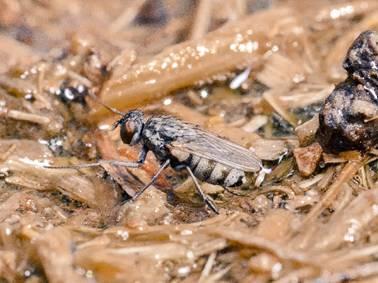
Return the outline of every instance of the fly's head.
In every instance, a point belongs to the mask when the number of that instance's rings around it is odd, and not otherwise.
[[[120,136],[122,140],[125,144],[134,145],[140,142],[141,138],[141,134],[144,126],[143,114],[144,113],[138,110],[132,110],[127,113],[120,119],[114,124],[113,129],[117,128],[119,125],[120,129]]]

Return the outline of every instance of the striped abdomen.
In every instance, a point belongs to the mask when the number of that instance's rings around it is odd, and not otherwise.
[[[192,170],[195,176],[200,180],[208,183],[220,185],[226,187],[230,187],[239,186],[245,183],[246,179],[245,173],[243,171],[223,165],[223,164],[204,158],[199,157],[191,154],[188,161],[188,165]]]
[[[170,149],[170,153],[171,165],[175,170],[180,170],[188,166],[199,180],[212,184],[219,185],[226,187],[233,187],[242,185],[247,183],[247,177],[244,171],[227,166],[215,161],[200,157],[194,154],[189,153],[181,150],[175,149]]]

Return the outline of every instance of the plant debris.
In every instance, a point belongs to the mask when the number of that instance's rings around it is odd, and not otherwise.
[[[376,0],[301,1],[251,0],[158,0],[114,0],[110,1],[94,0],[0,0],[2,7],[0,14],[1,59],[0,94],[0,282],[288,282],[377,282],[378,278],[376,257],[378,252],[378,206],[377,89],[377,55],[378,5]],[[68,166],[105,160],[137,161],[141,146],[123,144],[119,131],[111,131],[113,123],[120,118],[104,107],[101,101],[125,113],[137,107],[148,117],[170,115],[238,144],[258,157],[264,168],[254,184],[231,188],[203,183],[202,188],[220,210],[217,216],[204,206],[189,175],[184,171],[165,170],[151,187],[135,202],[129,201],[149,181],[161,165],[153,153],[148,153],[143,167],[129,168],[103,162],[100,167],[48,169],[44,165]]]
[[[301,148],[299,147],[294,149],[293,152],[295,158],[297,163],[299,172],[302,176],[307,177],[311,175],[316,169],[318,165],[322,155],[322,150],[321,146],[317,143],[315,143],[311,145],[306,147]]]

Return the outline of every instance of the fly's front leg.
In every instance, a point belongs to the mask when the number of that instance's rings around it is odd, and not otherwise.
[[[121,166],[131,168],[137,168],[141,166],[142,165],[138,162],[131,162],[116,160],[99,160],[98,162],[88,163],[79,164],[75,165],[58,166],[50,165],[42,165],[43,168],[52,169],[79,169],[96,167],[101,166],[104,164],[108,164],[117,166]]]
[[[219,212],[216,206],[210,198],[210,197],[205,194],[199,184],[190,167],[186,166],[186,168],[190,175],[195,185],[197,191],[200,196],[206,204],[211,210],[217,214],[219,214]]]
[[[146,159],[147,154],[149,150],[147,146],[145,145],[144,144],[139,155],[137,162],[138,163],[141,165],[143,164]]]
[[[132,161],[132,162],[117,160],[100,160],[96,162],[79,164],[75,165],[60,166],[48,165],[43,165],[42,167],[50,169],[79,169],[96,167],[101,166],[104,164],[106,164],[131,168],[139,168],[144,162],[146,158],[148,152],[148,148],[144,145],[143,147],[136,162]]]

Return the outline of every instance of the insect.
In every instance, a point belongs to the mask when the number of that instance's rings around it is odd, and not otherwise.
[[[197,126],[182,121],[171,116],[153,116],[145,119],[143,111],[135,110],[124,113],[107,106],[105,107],[123,116],[114,124],[113,129],[120,127],[120,136],[124,144],[134,145],[141,144],[142,148],[137,161],[133,162],[114,160],[102,160],[98,162],[69,166],[71,168],[81,168],[99,166],[105,163],[132,168],[140,167],[144,162],[149,151],[153,152],[156,157],[160,162],[160,167],[149,183],[144,186],[131,200],[135,200],[154,183],[163,170],[169,166],[176,170],[186,170],[194,181],[197,192],[210,209],[218,214],[218,210],[213,202],[202,190],[198,180],[222,186],[226,188],[249,184],[256,172],[263,168],[260,160],[252,151],[201,129]],[[62,166],[44,166],[48,168],[62,168]]]

